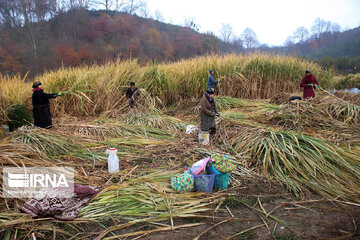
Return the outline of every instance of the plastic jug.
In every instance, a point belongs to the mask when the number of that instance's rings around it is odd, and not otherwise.
[[[118,151],[114,148],[109,148],[111,149],[106,150],[106,152],[109,156],[108,157],[108,169],[109,173],[113,173],[119,171],[119,160],[116,153]]]
[[[187,125],[186,129],[186,133],[188,134],[192,134],[190,133],[197,131],[198,129],[196,126],[192,125]]]
[[[209,142],[209,132],[208,132],[202,131],[204,132],[199,132],[198,139],[199,139],[199,143],[205,145],[207,145]]]

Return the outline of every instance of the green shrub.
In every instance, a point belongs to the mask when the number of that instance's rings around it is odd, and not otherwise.
[[[19,127],[29,124],[32,122],[32,118],[31,114],[26,106],[21,104],[15,104],[10,107],[7,115],[8,117],[8,122],[9,130],[12,131],[13,131]]]

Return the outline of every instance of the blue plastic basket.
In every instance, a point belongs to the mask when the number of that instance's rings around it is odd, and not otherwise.
[[[206,167],[206,171],[211,174],[215,174],[214,184],[214,188],[222,189],[223,190],[228,188],[229,178],[229,174],[231,173],[224,173],[224,174],[217,170],[211,163],[212,162],[208,162],[207,166]]]
[[[199,175],[193,174],[189,168],[190,173],[191,173],[194,178],[194,185],[196,190],[199,191],[211,193],[213,189],[214,184],[215,174],[208,174],[207,172],[207,175]],[[186,170],[186,167],[185,168]]]

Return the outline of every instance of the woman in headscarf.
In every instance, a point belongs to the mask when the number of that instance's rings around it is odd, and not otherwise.
[[[50,106],[49,99],[54,98],[55,98],[62,95],[62,92],[52,94],[48,94],[44,93],[43,88],[40,81],[36,81],[35,83],[34,81],[32,88],[33,88],[33,92],[32,99],[33,109],[34,125],[38,127],[44,128],[48,128],[47,129],[52,127],[52,122],[50,110]]]
[[[310,98],[314,98],[315,96],[315,88],[316,86],[320,87],[320,86],[316,79],[314,75],[313,76],[309,70],[306,70],[305,75],[301,81],[300,86],[304,88],[303,97],[305,99]]]
[[[220,114],[217,110],[216,105],[214,98],[214,91],[212,90],[208,90],[205,94],[201,101],[201,114],[200,112],[201,120],[201,131],[209,131],[211,135],[215,134],[216,133],[216,129],[215,116],[220,116]]]

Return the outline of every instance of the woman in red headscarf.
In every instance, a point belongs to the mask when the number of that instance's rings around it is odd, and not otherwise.
[[[309,70],[306,70],[304,78],[301,80],[300,87],[302,87],[304,88],[303,97],[304,99],[311,98],[309,97],[314,98],[315,96],[315,88],[316,86],[320,87],[320,86],[316,79],[314,75],[313,76]]]

